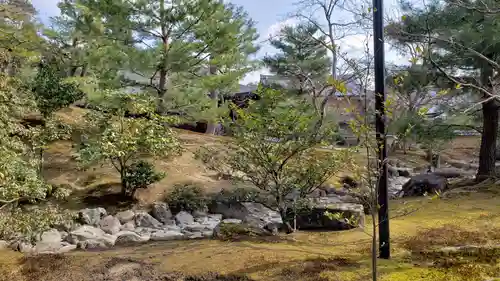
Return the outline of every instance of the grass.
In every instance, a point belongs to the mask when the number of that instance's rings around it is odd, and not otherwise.
[[[370,273],[370,226],[363,230],[354,230],[342,232],[299,232],[279,241],[260,241],[252,240],[233,242],[212,240],[182,241],[163,243],[154,243],[138,246],[119,248],[97,252],[74,252],[61,257],[54,257],[56,261],[48,263],[42,259],[24,258],[16,253],[0,253],[0,271],[7,272],[0,276],[11,278],[6,280],[33,280],[28,277],[36,275],[45,280],[102,280],[98,277],[111,269],[105,265],[116,258],[125,258],[140,264],[159,275],[178,273],[194,276],[202,276],[212,272],[224,275],[245,276],[254,280],[288,280],[335,281],[368,280]],[[448,246],[475,245],[500,245],[500,199],[491,197],[486,194],[475,194],[470,197],[441,200],[424,199],[395,202],[391,207],[391,216],[398,216],[402,213],[411,213],[391,220],[391,231],[393,258],[389,261],[379,261],[380,280],[394,281],[427,280],[486,280],[479,278],[500,276],[500,272],[496,259],[465,259],[459,256],[449,260],[444,260],[439,257],[422,256],[422,253]],[[92,272],[101,272],[93,277],[86,276]]]
[[[12,251],[0,251],[0,280],[115,281],[121,280],[148,281],[160,280],[211,281],[283,281],[287,280],[308,281],[364,281],[370,278],[371,225],[369,219],[366,228],[341,232],[298,232],[283,239],[263,240],[258,239],[231,241],[206,240],[165,242],[125,247],[118,247],[105,251],[78,251],[63,255],[36,257],[26,257]],[[463,257],[443,258],[429,253],[447,246],[478,245],[500,245],[500,200],[491,193],[476,193],[469,196],[438,200],[416,199],[394,202],[391,206],[391,216],[395,217],[391,222],[392,260],[379,260],[379,273],[381,281],[406,281],[419,280],[456,281],[461,280],[482,281],[488,278],[500,277],[499,266],[494,259],[467,259]],[[118,176],[111,166],[104,165],[85,171],[80,170],[72,157],[73,150],[71,142],[56,142],[47,150],[45,175],[51,183],[70,186],[75,192],[66,204],[73,208],[80,208],[95,204],[91,199],[106,198],[116,203],[116,208],[129,208],[128,204],[120,207],[120,200],[111,198],[118,188]],[[222,137],[210,136],[182,131],[177,131],[187,151],[182,156],[171,161],[155,161],[157,168],[167,173],[167,178],[145,190],[138,191],[138,204],[147,204],[164,197],[174,184],[190,181],[200,182],[209,192],[232,186],[231,182],[218,179],[199,162],[193,159],[193,152],[201,145],[217,145]],[[422,153],[411,151],[406,155],[398,154],[392,157],[394,161],[401,161],[415,167],[425,166]],[[74,124],[81,122],[84,109],[70,108],[58,113],[66,122]],[[461,144],[460,140],[451,146],[468,152],[478,148],[472,147],[475,142],[468,139]],[[454,158],[461,157],[457,152],[449,151]]]

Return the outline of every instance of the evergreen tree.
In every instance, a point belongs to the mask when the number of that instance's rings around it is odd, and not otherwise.
[[[475,1],[466,1],[459,3],[452,1],[445,2],[433,2],[424,9],[418,9],[408,4],[402,5],[406,14],[399,22],[395,22],[388,26],[387,31],[389,37],[395,41],[405,43],[418,43],[426,45],[421,53],[445,78],[454,83],[456,88],[468,88],[476,93],[480,97],[483,117],[483,129],[479,161],[478,178],[495,175],[495,165],[496,143],[498,131],[498,101],[490,96],[494,94],[498,78],[499,68],[497,63],[500,53],[500,26],[498,22],[499,14],[485,11],[482,3]],[[459,75],[456,70],[463,70]]]
[[[310,24],[300,24],[294,27],[292,26],[287,26],[282,29],[278,39],[271,40],[271,45],[279,50],[278,54],[271,56],[266,56],[263,60],[264,64],[270,68],[271,72],[278,74],[276,75],[284,76],[291,80],[295,89],[298,89],[298,94],[304,94],[307,90],[307,84],[311,82],[317,82],[318,80],[325,79],[329,72],[331,66],[330,60],[327,55],[328,51],[322,42],[326,40],[324,36],[312,37],[318,33],[318,28]]]

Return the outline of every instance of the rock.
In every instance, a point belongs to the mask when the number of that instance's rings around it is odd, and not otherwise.
[[[46,243],[60,243],[62,240],[63,239],[61,234],[58,230],[54,229],[51,229],[42,233],[40,241]]]
[[[206,214],[208,213],[202,210],[197,210],[192,213],[192,214],[195,219],[201,217],[205,217],[209,216]]]
[[[358,187],[358,183],[355,179],[350,176],[343,176],[340,181],[343,187],[347,189],[350,189]]]
[[[242,222],[242,220],[238,219],[225,219],[221,222],[227,224],[241,224]]]
[[[222,214],[224,219],[230,218],[242,220],[244,224],[245,223],[252,225],[256,227],[262,228],[269,223],[273,222],[282,223],[281,217],[279,213],[266,207],[259,203],[253,203],[249,202],[241,203],[233,203],[213,202],[210,207],[210,212],[213,213]]]
[[[109,234],[115,234],[119,232],[121,228],[121,224],[118,218],[109,215],[105,217],[99,222],[99,224],[100,228],[105,232]]]
[[[86,248],[105,248],[112,247],[115,243],[117,238],[116,236],[105,233],[102,229],[87,225],[84,225],[76,230],[71,232],[69,236],[73,237],[73,241],[76,241]]]
[[[390,177],[410,177],[412,172],[413,172],[413,169],[409,168],[400,167],[396,167],[388,164],[388,172]]]
[[[4,240],[0,240],[0,250],[6,250],[10,248],[10,243]]]
[[[126,210],[128,211],[123,211],[116,214],[115,217],[119,220],[121,224],[125,224],[129,222],[134,220],[135,216],[135,213],[131,210]]]
[[[120,232],[116,234],[117,237],[115,245],[116,244],[132,243],[137,243],[146,242],[150,240],[151,235],[150,233],[146,233],[140,234],[130,231],[120,231]]]
[[[278,235],[280,230],[281,229],[283,228],[283,224],[279,224],[272,222],[268,224],[263,228],[265,229],[271,233],[273,235]]]
[[[79,219],[82,223],[94,226],[97,226],[99,222],[103,217],[107,215],[107,213],[105,209],[101,208],[85,208],[87,209],[80,210],[79,213]]]
[[[183,211],[180,211],[175,217],[175,219],[178,225],[182,226],[185,225],[193,224],[194,223],[194,219],[192,215],[187,212]]]
[[[346,203],[330,203],[327,198],[321,198],[320,200],[316,200],[310,204],[311,211],[307,213],[299,214],[296,219],[298,229],[313,229],[336,230],[345,230],[360,227],[364,227],[365,218],[364,215],[364,208],[362,204]],[[341,214],[338,218],[327,215],[327,212],[331,214]]]
[[[35,250],[34,247],[31,243],[21,242],[18,245],[18,250],[22,253],[26,254],[30,254],[34,253]]]
[[[457,168],[436,168],[432,174],[442,177],[447,178],[456,178],[465,176],[471,174]]]
[[[132,221],[130,221],[121,226],[120,230],[131,231],[135,229],[135,223]]]
[[[392,199],[399,198],[402,194],[401,190],[402,190],[403,185],[410,180],[410,179],[406,177],[402,177],[398,176],[399,177],[395,177],[389,178],[389,184],[388,188],[389,196]]]
[[[151,236],[150,240],[153,241],[166,241],[183,239],[185,237],[184,234],[179,232],[167,230],[157,230],[151,234]]]
[[[437,192],[441,192],[447,190],[448,186],[448,183],[446,178],[431,173],[429,174],[420,174],[412,177],[408,182],[403,185],[401,192],[403,197],[416,196],[422,196],[425,194],[434,194]]]
[[[153,217],[162,223],[166,223],[171,220],[172,216],[172,214],[168,206],[165,202],[156,202],[158,203],[154,203],[152,209],[152,213]]]
[[[157,220],[147,213],[145,212],[140,212],[135,215],[135,225],[138,227],[158,228],[160,228],[162,227],[162,223]]]

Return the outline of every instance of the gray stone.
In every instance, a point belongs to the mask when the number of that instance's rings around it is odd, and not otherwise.
[[[192,215],[189,213],[184,211],[180,211],[175,217],[175,219],[178,225],[182,226],[185,225],[193,224],[194,223],[194,219]]]
[[[132,210],[126,210],[128,211],[123,211],[116,214],[115,217],[119,220],[121,224],[125,224],[129,222],[134,220],[135,214]]]
[[[71,231],[70,236],[73,237],[73,241],[77,241],[77,243],[81,243],[87,247],[84,248],[105,248],[112,247],[115,243],[117,237],[116,236],[105,233],[102,229],[87,225],[85,225],[72,232]]]
[[[205,217],[207,216],[207,212],[206,212],[202,210],[197,210],[192,213],[192,214],[195,219],[201,217]]]
[[[474,175],[474,172],[467,172],[463,170],[456,168],[436,168],[432,174],[442,177],[447,178],[457,178],[466,176],[470,175]]]
[[[151,236],[150,233],[146,233],[140,234],[130,231],[121,231],[115,235],[118,237],[115,244],[128,243],[134,242],[135,243],[148,242]]]
[[[10,248],[10,243],[4,240],[0,240],[0,250],[5,250]]]
[[[42,233],[40,241],[46,243],[60,243],[62,240],[63,239],[61,234],[58,230],[54,229],[51,229]]]
[[[100,228],[105,232],[109,234],[115,234],[119,232],[121,228],[121,224],[118,218],[109,215],[105,217],[99,222],[99,224]]]
[[[410,180],[410,179],[405,177],[401,177],[397,176],[399,177],[393,177],[389,179],[389,184],[388,188],[389,196],[392,200],[393,199],[400,197],[402,195],[401,191],[404,184]]]
[[[121,226],[121,230],[130,231],[134,230],[135,228],[135,223],[132,221],[130,221],[126,223]]]
[[[245,223],[252,225],[256,227],[262,228],[269,223],[272,222],[282,223],[281,217],[279,213],[266,207],[259,203],[252,203],[248,202],[242,203],[232,203],[214,202],[211,206],[211,213],[222,214],[223,218],[232,218],[241,220]]]
[[[154,218],[155,218],[162,223],[166,223],[170,221],[172,217],[172,214],[168,206],[165,202],[158,202],[153,204],[152,210],[152,214]]]
[[[162,227],[162,223],[157,220],[146,212],[140,212],[135,215],[135,225],[138,227],[156,228],[160,228]]]
[[[33,254],[35,250],[34,247],[31,243],[21,242],[18,244],[18,248],[21,253],[28,254]]]
[[[157,230],[151,234],[151,236],[150,240],[153,241],[164,241],[177,240],[185,238],[184,234],[179,232],[166,230]]]
[[[98,207],[100,208],[87,208],[79,211],[79,218],[82,223],[90,225],[97,226],[99,222],[103,217],[107,215],[107,213],[105,209]]]
[[[222,223],[229,224],[241,224],[242,222],[242,220],[238,219],[226,219],[222,220]]]
[[[215,228],[216,224],[214,227],[210,227],[210,225],[208,225],[197,223],[192,223],[194,224],[185,225],[182,229],[191,232],[200,232],[210,230],[214,228]]]
[[[444,191],[448,189],[448,183],[446,178],[433,174],[420,174],[415,176],[414,176],[406,183],[402,187],[401,193],[403,197],[416,196],[421,196],[425,194],[435,194],[436,192],[440,192]]]

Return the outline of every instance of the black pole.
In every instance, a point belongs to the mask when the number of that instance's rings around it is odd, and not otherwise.
[[[374,40],[374,58],[375,90],[376,129],[376,137],[378,145],[379,158],[378,165],[379,171],[381,172],[377,187],[379,211],[378,210],[379,230],[379,257],[385,259],[390,259],[390,235],[389,226],[388,203],[388,172],[386,160],[387,158],[387,149],[385,121],[385,71],[384,42],[383,33],[384,29],[383,20],[383,0],[373,0],[373,18]]]

